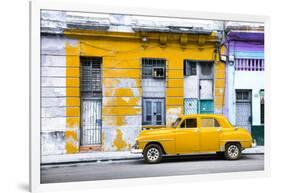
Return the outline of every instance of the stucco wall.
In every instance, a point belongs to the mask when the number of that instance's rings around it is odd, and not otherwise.
[[[260,99],[261,101],[260,90],[264,89],[265,77],[264,71],[253,71],[249,72],[245,71],[235,71],[235,75],[234,88],[237,89],[251,89],[252,91],[252,125],[260,125]]]
[[[227,70],[226,78],[227,84],[225,113],[228,117],[230,122],[234,125],[236,125],[236,100],[235,95],[236,89],[248,89],[252,91],[252,125],[260,125],[260,90],[264,88],[265,78],[264,71],[241,71],[235,70],[235,62],[231,63],[228,63]],[[228,52],[227,54],[234,57],[236,59],[264,59],[264,50],[263,33],[250,34],[250,32],[245,33],[241,32],[237,32],[240,38],[252,38],[251,41],[248,41],[236,39],[235,41],[229,41],[227,45]],[[233,32],[233,34],[235,35],[236,32]],[[231,36],[227,38],[232,38]]]
[[[102,69],[102,151],[120,151],[129,150],[135,142],[135,139],[141,130],[142,126],[142,89],[141,68],[141,58],[164,58],[167,60],[165,89],[166,99],[166,124],[169,125],[181,114],[183,114],[184,85],[183,68],[183,61],[187,59],[194,60],[216,60],[214,53],[215,49],[215,43],[207,41],[199,46],[195,34],[188,46],[183,47],[177,42],[173,41],[162,47],[157,40],[153,40],[144,46],[138,39],[118,38],[113,37],[114,33],[102,38],[95,34],[95,32],[87,32],[87,35],[80,34],[78,35],[74,33],[70,32],[62,36],[42,36],[42,60],[41,65],[42,115],[42,154],[53,154],[74,153],[79,152],[80,128],[80,92],[79,88],[80,84],[79,78],[80,74],[80,56],[97,56],[103,58]],[[224,74],[224,64],[220,62],[215,62],[215,110],[221,112],[223,103],[220,95],[217,90],[224,88]],[[215,35],[208,39],[210,40],[215,37]],[[128,35],[124,33],[120,35]]]
[[[260,92],[261,89],[264,89],[265,77],[264,71],[235,71],[234,66],[235,65],[230,65],[232,66],[228,66],[228,97],[227,95],[228,101],[228,117],[230,121],[233,125],[236,125],[236,113],[235,104],[236,106],[235,91],[237,89],[248,89],[252,91],[252,124],[255,125],[260,125]]]
[[[68,152],[68,141],[69,137],[68,132],[69,129],[74,129],[78,131],[79,126],[71,127],[68,123],[69,117],[74,117],[73,112],[79,112],[79,102],[74,105],[67,102],[74,99],[68,97],[68,90],[70,86],[67,81],[67,74],[71,67],[67,65],[66,48],[67,44],[74,45],[77,41],[68,39],[62,36],[41,36],[41,140],[42,154],[62,154]],[[72,143],[75,143],[78,147],[78,143],[72,139]],[[79,83],[75,86],[79,88]]]

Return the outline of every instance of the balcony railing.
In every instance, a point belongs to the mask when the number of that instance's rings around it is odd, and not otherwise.
[[[240,71],[264,71],[264,59],[235,59],[235,70]]]

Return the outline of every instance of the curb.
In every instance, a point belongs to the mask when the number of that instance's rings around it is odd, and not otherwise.
[[[113,161],[117,161],[134,160],[140,160],[144,158],[142,157],[133,157],[129,158],[117,158],[109,159],[111,158],[101,159],[95,159],[83,160],[71,161],[59,162],[45,163],[41,163],[40,166],[46,166],[63,165],[71,164],[82,163],[93,163],[100,162]],[[264,153],[262,152],[257,152],[253,153],[242,153],[242,155],[264,155]],[[167,157],[169,157],[168,155]]]
[[[264,153],[262,152],[257,152],[253,153],[242,153],[242,155],[264,155]]]
[[[111,158],[105,159],[99,159],[85,160],[69,161],[63,162],[59,162],[45,163],[41,163],[40,166],[44,166],[59,165],[81,163],[92,163],[99,162],[114,161],[131,160],[136,160],[140,159],[138,160],[144,159],[141,157],[136,157],[134,158],[119,158],[109,159]]]

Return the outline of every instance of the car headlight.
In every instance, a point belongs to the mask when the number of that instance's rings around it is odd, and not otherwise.
[[[138,149],[138,145],[136,144],[135,143],[132,147],[132,149]]]
[[[135,138],[135,142],[138,146],[138,138]]]

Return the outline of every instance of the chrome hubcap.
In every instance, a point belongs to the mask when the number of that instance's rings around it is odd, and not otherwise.
[[[239,150],[237,146],[235,145],[231,145],[230,147],[229,145],[228,151],[228,155],[232,158],[236,158],[238,156],[239,152]]]
[[[147,153],[147,157],[150,161],[154,161],[158,159],[159,155],[159,153],[158,149],[154,148],[150,148]]]

